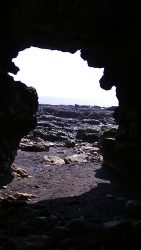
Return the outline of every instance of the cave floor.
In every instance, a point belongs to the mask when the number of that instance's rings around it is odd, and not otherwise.
[[[7,249],[7,244],[14,249],[44,249],[45,245],[49,249],[92,249],[98,244],[97,249],[101,249],[100,246],[104,244],[99,234],[101,226],[110,221],[114,221],[119,222],[126,213],[126,205],[129,200],[140,200],[140,187],[139,183],[134,183],[123,179],[102,166],[100,162],[90,163],[55,165],[45,165],[40,162],[45,152],[26,152],[19,150],[14,165],[16,167],[26,171],[27,175],[23,177],[19,175],[11,176],[1,179],[1,188],[0,193],[1,197],[0,206],[0,219],[1,223],[0,230],[0,239],[2,243],[0,249]],[[60,155],[64,154],[61,148],[56,148],[57,152],[51,152]],[[19,196],[26,193],[30,196]],[[111,248],[102,248],[106,250]],[[70,155],[71,149],[68,150]],[[109,224],[108,228],[112,226]]]

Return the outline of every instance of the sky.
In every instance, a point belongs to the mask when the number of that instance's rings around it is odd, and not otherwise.
[[[108,106],[118,106],[118,101],[115,92],[115,86],[110,91],[106,91],[100,88],[99,81],[103,74],[104,69],[94,68],[88,66],[86,61],[83,60],[80,56],[80,50],[73,54],[66,52],[62,52],[54,50],[50,50],[40,49],[35,47],[31,47],[27,49],[20,52],[17,57],[12,60],[15,64],[20,69],[17,75],[9,74],[14,77],[15,80],[19,81],[19,80],[29,86],[35,87],[38,93],[39,99],[39,103],[58,104],[69,104],[92,105],[96,105],[105,107]]]

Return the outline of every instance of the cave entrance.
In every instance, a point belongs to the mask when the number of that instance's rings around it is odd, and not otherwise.
[[[87,66],[87,63],[80,58],[80,50],[73,55],[65,52],[50,51],[37,49],[38,48],[31,48],[19,53],[18,58],[13,60],[20,70],[14,78],[21,81],[29,86],[33,86],[37,89],[39,97],[39,110],[37,114],[38,121],[36,128],[21,140],[20,147],[15,162],[16,166],[23,166],[24,171],[20,174],[30,175],[35,178],[27,179],[27,185],[21,184],[21,189],[31,193],[40,200],[50,198],[67,197],[71,197],[76,195],[80,195],[96,187],[95,170],[98,170],[102,163],[102,156],[100,152],[99,144],[102,136],[106,133],[110,136],[114,136],[116,125],[112,116],[114,111],[113,107],[117,104],[114,89],[107,91],[101,89],[99,85],[99,79],[102,77],[103,69],[94,69]],[[109,184],[110,180],[105,180],[105,184]],[[59,79],[60,75],[63,77]]]

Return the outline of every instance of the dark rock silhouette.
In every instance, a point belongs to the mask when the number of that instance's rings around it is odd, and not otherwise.
[[[27,134],[30,130],[34,128],[36,124],[36,113],[38,106],[38,102],[36,90],[33,88],[29,88],[24,84],[20,82],[15,82],[11,76],[7,75],[2,75],[0,81],[1,81],[0,104],[1,102],[0,116],[1,120],[0,127],[1,134],[0,132],[0,173],[3,174],[4,172],[9,170],[16,156],[20,141],[23,136]]]

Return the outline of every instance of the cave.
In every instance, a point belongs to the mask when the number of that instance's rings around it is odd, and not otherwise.
[[[0,170],[1,174],[10,169],[13,162],[16,156],[19,143],[22,137],[30,132],[37,124],[36,114],[38,107],[38,95],[35,89],[28,87],[22,82],[15,82],[8,73],[17,74],[18,68],[12,63],[12,59],[17,57],[19,51],[21,51],[32,46],[47,49],[73,53],[79,50],[81,51],[81,58],[86,61],[90,67],[100,68],[104,68],[104,74],[100,81],[101,88],[108,90],[115,86],[119,105],[115,111],[114,117],[118,125],[116,140],[109,142],[105,141],[103,144],[103,165],[109,167],[122,176],[130,177],[134,180],[141,179],[141,172],[140,161],[141,145],[140,141],[141,135],[141,120],[140,107],[141,103],[140,92],[140,63],[141,50],[140,46],[141,40],[140,30],[141,26],[141,19],[140,15],[141,7],[139,1],[116,0],[86,1],[74,0],[70,1],[62,0],[43,0],[39,1],[31,0],[26,1],[21,0],[8,2],[7,1],[1,6],[0,25],[1,29],[0,50],[0,99],[1,103],[0,108],[1,126],[0,135]],[[103,248],[103,244],[100,249],[114,249],[112,244],[113,236],[116,243],[120,244],[118,234],[126,231],[126,240],[120,234],[121,244],[119,248],[114,245],[115,249],[121,249],[122,243],[133,241],[130,249],[140,249],[135,244],[137,239],[140,244],[140,211],[141,207],[140,203],[134,203],[130,202],[129,206],[134,207],[134,213],[130,215],[137,217],[134,224],[132,220],[125,223],[114,221],[113,223],[104,225],[109,229],[108,234],[103,236],[106,241],[107,247]],[[94,249],[97,245],[97,241],[93,241],[92,248],[82,248],[83,243],[80,248],[65,248],[68,249]],[[59,232],[68,234],[62,227]],[[79,230],[84,222],[79,221]],[[5,208],[7,203],[3,201],[3,207]],[[7,246],[12,249],[13,243]],[[129,230],[132,223],[133,229]],[[25,233],[26,227],[21,233]],[[41,204],[40,209],[45,205]],[[92,227],[88,228],[91,232]],[[2,249],[7,249],[2,246]],[[135,215],[137,211],[138,216]],[[31,239],[34,241],[35,237]]]
[[[116,95],[119,102],[119,106],[115,113],[115,118],[119,126],[116,142],[113,147],[115,156],[111,166],[123,175],[140,176],[140,102],[139,80],[140,68],[139,62],[140,56],[140,21],[139,12],[140,8],[139,4],[125,1],[115,1],[87,2],[73,1],[70,3],[63,1],[59,2],[55,1],[41,1],[41,3],[34,1],[28,1],[28,3],[23,3],[23,1],[15,1],[7,7],[5,3],[0,11],[6,15],[1,15],[1,60],[0,64],[1,68],[1,144],[0,156],[1,170],[9,168],[15,157],[18,144],[21,138],[35,126],[36,122],[36,113],[38,105],[38,99],[36,90],[27,87],[21,83],[17,85],[11,77],[6,73],[10,72],[16,74],[18,69],[12,62],[19,52],[31,46],[73,53],[80,49],[82,59],[86,60],[90,67],[99,67],[104,68],[104,74],[100,81],[100,85],[103,89],[107,90],[114,86],[116,87]],[[107,160],[109,157],[105,149],[106,164],[110,164]]]

